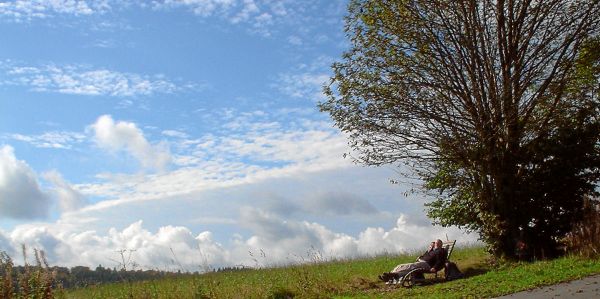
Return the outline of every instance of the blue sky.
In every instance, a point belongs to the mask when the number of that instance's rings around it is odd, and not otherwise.
[[[0,51],[0,249],[14,254],[23,243],[46,251],[51,263],[66,265],[113,265],[117,250],[136,250],[133,257],[138,267],[175,269],[171,258],[174,252],[186,270],[196,271],[201,266],[245,265],[260,266],[294,262],[313,248],[327,257],[350,257],[418,248],[431,238],[453,237],[469,242],[476,238],[452,228],[433,227],[423,214],[423,197],[406,193],[415,185],[388,183],[399,176],[393,167],[364,168],[341,156],[348,151],[345,137],[315,105],[324,99],[321,90],[331,74],[330,65],[349,47],[342,28],[347,1],[223,0],[105,1],[0,1],[0,36],[4,37]],[[258,261],[248,253],[264,251],[266,256]]]

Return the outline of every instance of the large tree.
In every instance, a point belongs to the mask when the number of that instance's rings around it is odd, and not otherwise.
[[[438,224],[459,226],[479,233],[496,255],[514,257],[517,241],[525,241],[531,254],[540,257],[553,255],[558,241],[581,215],[583,198],[593,194],[600,172],[600,121],[598,55],[600,3],[594,0],[540,0],[536,1],[468,0],[447,1],[425,0],[351,0],[345,28],[352,45],[341,61],[333,65],[334,75],[326,91],[329,100],[320,103],[321,110],[328,112],[339,128],[348,134],[356,161],[369,165],[395,164],[410,167],[434,197],[428,204],[428,215]]]

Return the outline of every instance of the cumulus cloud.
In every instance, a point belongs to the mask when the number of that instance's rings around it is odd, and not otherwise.
[[[221,245],[213,240],[211,232],[203,232],[195,236],[188,228],[177,226],[167,226],[161,227],[154,233],[144,228],[142,221],[137,221],[121,230],[113,228],[102,234],[92,230],[74,231],[56,224],[21,225],[14,229],[6,239],[5,243],[11,245],[5,248],[13,252],[18,252],[18,247],[22,244],[31,249],[44,250],[50,263],[58,265],[71,266],[81,265],[94,267],[99,264],[136,269],[136,268],[169,270],[198,271],[202,263],[224,265],[231,263]],[[121,257],[121,253],[125,254],[126,261],[124,265]],[[4,241],[0,233],[0,244]]]
[[[383,228],[368,228],[358,236],[359,252],[391,252],[404,251],[416,248],[415,244],[427,244],[427,241],[432,241],[436,239],[440,239],[445,240],[447,235],[450,238],[457,238],[462,243],[471,243],[476,241],[476,236],[472,235],[466,235],[457,228],[453,227],[447,228],[431,226],[424,216],[417,217],[405,214],[401,214],[396,223],[395,227],[386,232]]]
[[[58,201],[60,209],[64,212],[67,212],[77,210],[87,204],[87,200],[85,196],[78,191],[74,189],[72,185],[65,181],[61,174],[56,171],[51,171],[43,174],[43,178],[50,182],[54,185],[53,191]]]
[[[443,239],[447,236],[458,239],[462,244],[476,242],[476,236],[466,235],[457,228],[445,228],[435,227],[429,224],[421,225],[411,222],[409,216],[401,214],[397,221],[396,226],[387,231],[380,227],[368,227],[356,237],[347,234],[334,232],[322,225],[317,223],[304,221],[288,221],[254,208],[248,208],[242,213],[241,222],[253,230],[254,235],[247,240],[246,244],[252,248],[262,248],[266,251],[272,262],[284,263],[295,257],[301,257],[311,250],[323,258],[342,258],[366,256],[372,256],[377,254],[406,252],[426,247],[429,241],[436,239]]]
[[[15,228],[10,234],[11,242],[13,246],[13,251],[19,252],[18,248],[14,248],[23,245],[27,248],[33,249],[44,250],[52,260],[59,256],[61,256],[65,253],[64,249],[67,245],[62,243],[58,236],[47,227],[43,225],[26,225]]]
[[[9,146],[2,146],[0,149],[0,216],[12,218],[27,219],[46,217],[50,204],[50,198],[41,188],[34,172],[26,162],[17,159],[14,153],[14,149]]]
[[[4,251],[11,256],[14,254],[14,251],[12,247],[9,239],[6,235],[1,229],[0,231],[0,248]]]
[[[245,244],[253,250],[263,250],[266,254],[270,263],[278,263],[301,262],[307,251],[314,250],[318,252],[325,252],[332,257],[337,257],[343,255],[352,256],[356,255],[356,245],[352,238],[344,234],[337,234],[330,231],[321,225],[313,223],[294,221],[287,221],[258,209],[252,208],[245,208],[241,214],[240,223],[252,230],[254,235],[247,240]],[[347,246],[341,247],[331,245],[341,242],[340,240],[346,240],[351,242],[342,242]]]
[[[123,121],[115,122],[110,115],[101,115],[91,127],[94,132],[96,141],[99,146],[112,151],[124,150],[139,161],[146,168],[161,170],[165,168],[171,161],[171,157],[168,148],[165,144],[161,144],[151,145],[140,130],[135,123]]]

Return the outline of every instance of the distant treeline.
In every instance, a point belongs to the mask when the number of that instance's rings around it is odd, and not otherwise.
[[[119,269],[121,270],[107,268],[100,265],[94,269],[84,266],[76,266],[71,268],[54,266],[45,270],[53,274],[55,284],[64,288],[70,288],[83,287],[105,283],[124,282],[128,282],[159,279],[170,277],[174,277],[194,275],[199,273],[177,272],[173,272],[154,270],[131,270]],[[38,270],[36,266],[13,266],[12,270],[13,274],[12,277],[15,278],[27,271],[32,272]],[[0,273],[4,277],[4,273]],[[0,269],[1,272],[5,269]]]
[[[174,272],[158,270],[129,270],[112,268],[106,268],[100,265],[94,269],[84,266],[76,266],[71,268],[55,266],[48,268],[45,270],[53,274],[55,284],[64,288],[76,288],[107,283],[126,282],[145,281],[173,277],[178,277],[195,275],[199,275],[199,272]],[[14,279],[27,271],[34,272],[38,270],[38,266],[13,266],[11,275]],[[211,272],[224,272],[241,271],[250,269],[246,267],[224,267],[215,269]],[[0,269],[0,278],[5,276],[4,269]]]

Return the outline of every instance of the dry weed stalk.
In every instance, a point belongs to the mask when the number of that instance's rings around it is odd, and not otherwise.
[[[40,250],[34,249],[35,262],[34,266],[29,265],[27,257],[27,250],[23,244],[22,251],[24,264],[23,267],[15,267],[13,262],[9,255],[5,252],[0,252],[0,297],[4,299],[20,299],[29,298],[50,299],[55,298],[56,276],[56,272],[52,271],[48,265],[44,252]]]
[[[574,226],[573,230],[564,239],[567,251],[573,253],[589,258],[600,257],[600,201],[593,199],[586,199],[584,203],[584,216],[582,220]]]
[[[0,298],[12,298],[13,288],[13,264],[12,260],[6,252],[0,252],[0,275],[1,275],[0,279],[2,280],[0,284]]]

